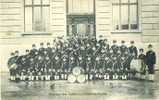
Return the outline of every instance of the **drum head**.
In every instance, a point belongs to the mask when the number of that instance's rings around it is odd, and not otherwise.
[[[80,83],[84,83],[85,81],[85,75],[80,75],[77,77],[77,81]]]
[[[74,75],[70,74],[68,77],[68,81],[71,83],[74,83],[76,81],[76,77]]]
[[[80,67],[75,67],[72,71],[73,74],[77,76],[78,75],[80,75],[82,70],[81,69]]]

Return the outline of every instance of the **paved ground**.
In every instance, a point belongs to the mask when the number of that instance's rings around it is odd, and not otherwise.
[[[76,84],[78,83],[73,84],[69,83],[66,81],[56,81],[38,82],[40,81],[32,82],[22,82],[16,83],[8,81],[9,75],[8,73],[1,73],[1,90],[2,100],[159,100],[159,80],[158,75],[159,77],[159,72],[157,72],[156,75],[155,82],[134,81],[93,81],[87,82],[83,84]]]

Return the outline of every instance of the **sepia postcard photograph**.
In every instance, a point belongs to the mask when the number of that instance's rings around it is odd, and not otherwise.
[[[159,0],[0,0],[0,100],[159,100]]]

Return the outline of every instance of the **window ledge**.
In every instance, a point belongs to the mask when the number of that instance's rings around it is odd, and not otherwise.
[[[142,33],[142,31],[136,30],[132,31],[127,30],[123,31],[111,31],[112,34],[128,34],[132,33],[135,34],[133,33],[137,34]]]
[[[50,32],[25,32],[21,34],[23,35],[21,36],[45,36],[52,35],[52,33]]]

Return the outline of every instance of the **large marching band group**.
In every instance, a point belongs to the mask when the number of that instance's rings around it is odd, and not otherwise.
[[[82,74],[85,75],[85,79],[88,80],[94,80],[98,79],[113,80],[115,79],[122,80],[134,79],[136,75],[139,75],[143,77],[137,77],[139,78],[146,79],[142,76],[145,76],[146,72],[148,72],[151,80],[153,80],[154,70],[154,65],[156,62],[156,57],[155,53],[152,49],[152,44],[148,45],[149,50],[148,50],[145,55],[142,48],[139,49],[139,53],[138,55],[138,50],[135,45],[134,41],[130,41],[131,46],[129,47],[125,46],[125,41],[122,40],[120,46],[118,45],[116,40],[112,40],[113,44],[111,46],[108,42],[107,39],[102,39],[98,40],[95,38],[87,37],[83,38],[77,37],[69,37],[66,39],[60,38],[56,38],[53,42],[53,44],[48,42],[46,45],[44,43],[40,43],[40,46],[38,50],[37,45],[33,44],[31,50],[27,49],[25,54],[24,55],[20,55],[18,50],[15,50],[17,51],[11,53],[11,56],[8,61],[8,67],[10,71],[10,79],[13,80],[67,80],[70,74],[72,74],[73,69],[77,67],[82,69]],[[132,61],[138,59],[141,61],[141,67],[139,71],[135,70],[132,67],[131,69]],[[135,66],[139,66],[137,65],[132,65]]]

